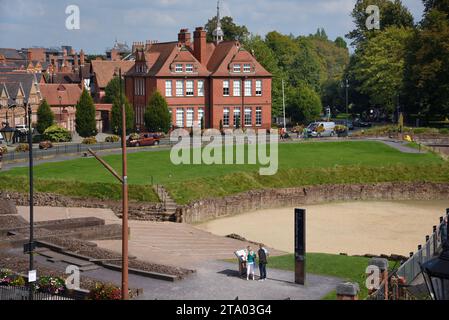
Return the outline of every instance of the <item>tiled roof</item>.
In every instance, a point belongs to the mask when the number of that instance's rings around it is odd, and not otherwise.
[[[71,73],[65,72],[58,72],[53,75],[52,74],[53,79],[52,82],[55,83],[72,84],[76,84],[81,82],[80,77],[78,73],[74,73],[70,72]]]
[[[97,85],[101,88],[105,88],[110,81],[111,81],[119,68],[123,69],[122,70],[122,74],[127,73],[134,65],[135,61],[112,61],[92,60],[91,63],[91,71],[92,75],[96,77]]]
[[[78,84],[41,84],[40,87],[42,98],[46,100],[49,105],[53,106],[57,106],[61,105],[65,106],[70,105],[68,106],[76,105],[82,93],[82,90]],[[59,97],[61,97],[61,102],[60,104]]]
[[[0,83],[5,83],[8,87],[8,91],[11,98],[15,97],[17,93],[19,84],[21,84],[25,94],[26,99],[29,96],[32,86],[37,84],[40,80],[41,74],[35,74],[23,72],[7,72],[3,73],[0,73]]]

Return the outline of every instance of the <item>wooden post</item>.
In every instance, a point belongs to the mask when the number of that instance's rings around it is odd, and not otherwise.
[[[306,278],[306,274],[305,270],[306,266],[305,262],[306,246],[306,210],[302,209],[295,209],[295,283],[305,285]]]

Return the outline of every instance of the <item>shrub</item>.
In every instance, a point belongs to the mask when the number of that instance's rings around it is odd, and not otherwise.
[[[15,151],[18,152],[25,152],[29,151],[29,145],[27,144],[20,144],[16,147]]]
[[[82,144],[90,145],[98,143],[97,142],[97,141],[95,137],[88,137],[83,139]]]
[[[57,125],[53,125],[48,128],[47,128],[42,136],[43,141],[44,140],[48,140],[52,142],[70,142],[72,139],[70,132],[66,129]]]
[[[88,298],[91,300],[120,300],[121,298],[121,289],[112,285],[96,283],[95,287],[94,288],[90,290]]]
[[[8,150],[6,146],[0,146],[0,153],[3,154],[9,153],[8,152]]]
[[[130,140],[138,140],[140,137],[141,136],[137,133],[132,133],[129,137]]]
[[[39,278],[39,280],[36,289],[40,291],[41,292],[53,294],[58,294],[63,292],[66,290],[65,283],[64,279],[57,277],[47,276],[43,276]]]
[[[96,112],[94,103],[92,98],[87,90],[83,90],[80,98],[76,106],[76,120],[75,118],[76,125],[76,131],[81,137],[86,138],[97,134],[96,121]]]
[[[0,285],[10,285],[10,284],[13,280],[13,274],[11,270],[7,269],[0,269]]]
[[[11,281],[10,285],[14,286],[18,286],[21,287],[25,286],[26,282],[25,279],[21,276],[17,276],[14,278],[15,279]]]
[[[151,132],[166,132],[170,129],[171,123],[171,117],[166,99],[157,91],[155,91],[150,99],[144,115],[144,120],[146,128]]]
[[[449,134],[449,129],[447,128],[441,128],[440,130],[439,128],[439,133],[445,135]]]
[[[115,142],[119,142],[120,141],[120,137],[115,135],[111,136],[109,136],[105,138],[105,142],[111,143]]]

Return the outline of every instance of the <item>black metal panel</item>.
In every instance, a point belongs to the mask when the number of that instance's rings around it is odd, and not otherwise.
[[[302,209],[295,209],[295,283],[304,285],[306,280],[305,271],[305,266],[306,244],[306,210]]]

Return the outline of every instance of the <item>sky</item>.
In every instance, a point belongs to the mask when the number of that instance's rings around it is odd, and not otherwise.
[[[189,28],[192,32],[195,27],[204,25],[209,18],[216,15],[216,0],[9,0],[0,0],[0,47],[23,48],[35,46],[44,47],[58,47],[62,45],[71,45],[77,50],[84,49],[85,52],[93,54],[103,54],[107,48],[112,47],[116,39],[131,45],[133,41],[156,40],[160,42],[176,40],[180,28]],[[317,28],[324,28],[330,39],[344,35],[354,27],[350,15],[356,0],[222,0],[222,16],[232,16],[237,24],[246,25],[251,33],[262,35],[274,30],[287,34],[306,35],[316,32]],[[66,8],[71,5],[78,5],[80,13],[80,30],[66,30]],[[402,0],[414,15],[416,22],[421,19],[423,8],[421,0]]]

